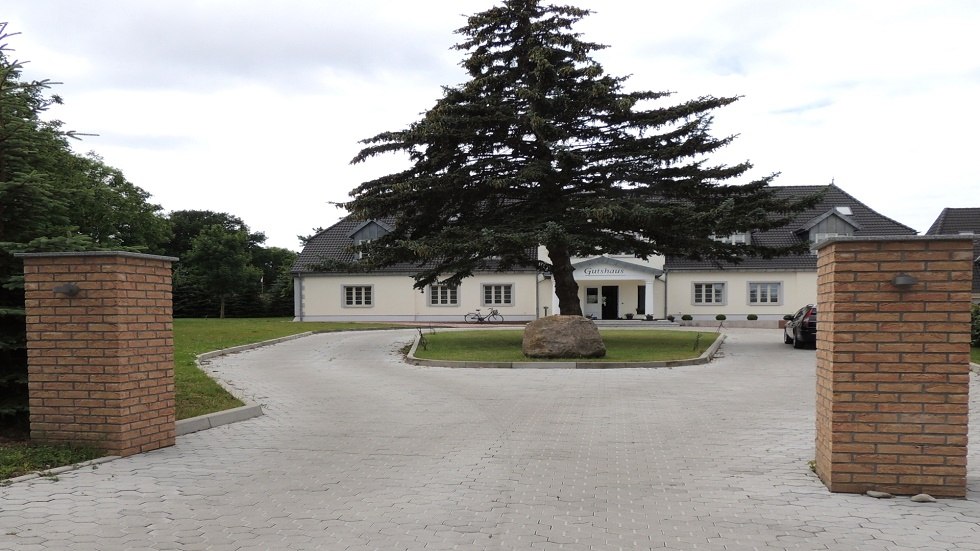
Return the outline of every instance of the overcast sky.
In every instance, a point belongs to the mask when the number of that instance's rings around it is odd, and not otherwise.
[[[450,50],[467,15],[491,7],[492,0],[262,0],[169,0],[165,2],[106,0],[4,0],[0,17],[17,36],[8,40],[18,59],[29,61],[25,76],[63,82],[55,90],[66,102],[52,113],[70,129],[96,134],[75,145],[78,152],[96,151],[167,210],[206,209],[232,213],[269,237],[267,245],[298,249],[297,235],[334,223],[343,213],[331,206],[362,181],[397,169],[401,160],[379,158],[351,167],[361,139],[407,126],[440,97],[442,86],[462,83],[461,52]],[[703,95],[742,95],[742,100],[715,113],[715,135],[740,135],[716,160],[730,164],[749,159],[755,166],[749,177],[780,172],[776,185],[820,185],[832,182],[878,211],[923,233],[944,207],[980,207],[980,30],[980,2],[973,0],[827,0],[819,2],[780,0],[577,0],[570,3],[596,11],[578,26],[586,39],[611,46],[595,56],[611,75],[631,75],[626,89],[674,91],[676,102]]]

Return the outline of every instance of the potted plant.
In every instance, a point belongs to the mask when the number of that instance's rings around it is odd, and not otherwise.
[[[630,312],[628,313],[626,313],[625,316],[627,320],[632,320],[634,317],[634,313]]]
[[[645,317],[646,321],[653,321],[654,318],[652,314],[646,314]]]

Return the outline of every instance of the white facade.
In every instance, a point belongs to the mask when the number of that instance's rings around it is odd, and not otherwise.
[[[496,308],[506,321],[529,321],[536,318],[540,299],[537,274],[529,272],[513,273],[477,274],[467,279],[455,290],[431,286],[422,291],[413,288],[414,280],[407,274],[351,274],[329,273],[300,274],[294,277],[295,321],[357,321],[462,322],[465,314],[480,309],[487,314],[490,308]]]
[[[730,320],[745,320],[747,315],[754,314],[761,320],[778,320],[802,306],[816,302],[817,276],[816,271],[742,271],[730,270],[669,272],[666,276],[667,282],[667,313],[679,318],[687,313],[697,320],[714,320],[716,315],[723,314]]]
[[[762,320],[777,320],[803,305],[816,302],[817,277],[814,271],[747,271],[731,270],[662,272],[663,258],[659,257],[645,261],[632,257],[600,257],[573,260],[583,314],[598,319],[644,318],[648,314],[657,319],[688,314],[696,320],[714,320],[716,315],[725,314],[729,320],[744,320],[750,313]],[[506,321],[527,321],[558,313],[558,301],[551,276],[524,272],[481,273],[468,278],[455,290],[427,287],[423,292],[412,288],[413,280],[408,274],[349,274],[327,273],[299,274],[295,280],[295,321],[363,321],[460,322],[466,313],[496,308]]]

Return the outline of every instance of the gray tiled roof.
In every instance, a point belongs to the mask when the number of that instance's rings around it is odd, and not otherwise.
[[[926,233],[926,235],[958,235],[965,232],[972,232],[974,236],[973,292],[980,292],[980,208],[945,208]]]
[[[925,234],[928,235],[955,235],[965,232],[971,232],[980,237],[980,208],[944,208],[936,220]]]
[[[769,247],[785,247],[803,243],[806,239],[805,229],[811,227],[816,219],[825,217],[838,207],[850,207],[851,215],[836,214],[852,223],[855,229],[854,236],[916,235],[917,231],[873,210],[834,184],[820,186],[774,186],[773,190],[776,196],[782,199],[799,199],[824,191],[825,195],[818,204],[796,216],[793,221],[784,227],[763,232],[754,232],[751,236],[751,243]],[[748,257],[738,264],[717,261],[695,260],[682,257],[667,257],[665,267],[668,271],[735,269],[762,270],[816,271],[816,254],[802,254],[765,259],[757,257]]]
[[[326,260],[332,260],[344,263],[352,263],[356,261],[356,254],[348,249],[353,243],[351,236],[359,229],[366,225],[365,221],[355,219],[351,216],[347,216],[332,226],[316,234],[307,242],[292,268],[292,273],[324,273],[324,271],[317,269],[317,265],[322,263]],[[416,264],[406,262],[397,264],[384,269],[382,273],[395,273],[414,274],[420,270]],[[536,272],[536,267],[524,268],[515,267],[506,270],[510,272]],[[393,219],[377,220],[382,227],[390,229],[394,223]],[[489,261],[487,271],[494,271],[493,263]]]

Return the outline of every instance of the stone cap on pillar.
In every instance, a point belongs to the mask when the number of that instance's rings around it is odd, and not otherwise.
[[[44,258],[67,257],[92,257],[107,256],[126,257],[143,259],[176,262],[180,260],[176,257],[148,254],[129,251],[101,250],[94,250],[92,251],[74,251],[52,252],[28,252],[14,253],[14,256],[20,258]]]
[[[917,242],[928,241],[932,242],[951,241],[965,241],[972,242],[974,236],[968,235],[937,235],[915,236],[902,236],[894,235],[892,236],[839,236],[829,237],[813,245],[813,249],[818,250],[835,243],[872,242]]]

